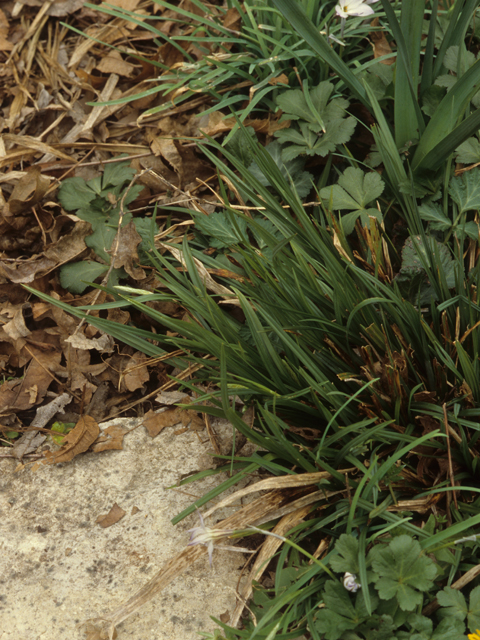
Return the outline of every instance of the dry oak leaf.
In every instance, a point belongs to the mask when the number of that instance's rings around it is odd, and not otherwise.
[[[134,11],[139,3],[141,1],[139,0],[109,0],[109,4],[128,11]]]
[[[52,0],[52,4],[46,11],[46,15],[57,17],[64,17],[82,8],[86,0]],[[18,4],[21,4],[34,7],[41,7],[45,4],[45,0],[17,0]]]
[[[268,81],[270,85],[274,85],[281,84],[289,85],[288,78],[283,72],[282,74],[276,77],[272,78]]]
[[[129,362],[127,367],[123,373],[123,380],[128,391],[132,392],[143,387],[144,383],[148,382],[150,378],[147,367],[144,363],[148,361],[147,355],[139,352],[134,353]]]
[[[84,239],[91,231],[91,227],[90,223],[83,221],[79,221],[75,226],[71,233],[62,237],[53,245],[46,250],[43,255],[38,256],[34,256],[30,259],[25,261],[17,260],[12,263],[0,262],[0,275],[12,282],[25,284],[30,283],[41,276],[45,275],[62,264],[73,259],[86,249]]]
[[[114,342],[112,337],[106,334],[101,335],[100,338],[87,338],[83,333],[76,333],[65,339],[65,342],[70,343],[72,347],[81,350],[89,350],[93,349],[97,350],[101,353],[111,353],[114,349]]]
[[[169,408],[155,412],[151,410],[144,416],[143,423],[148,433],[152,438],[157,436],[164,428],[181,424],[185,427],[190,426],[196,430],[200,430],[204,428],[203,420],[199,418],[195,411],[187,410],[177,407],[173,408]]]
[[[119,51],[111,51],[108,56],[102,58],[96,68],[100,72],[109,74],[114,73],[124,77],[132,77],[136,68],[134,64],[124,61]]]
[[[4,12],[0,9],[0,51],[8,51],[12,50],[14,45],[7,39],[9,28],[8,21],[6,16]]]
[[[119,450],[123,449],[123,437],[130,431],[118,425],[111,425],[101,434],[92,446],[91,450],[94,452],[100,452],[108,450]]]
[[[166,427],[174,426],[181,423],[182,419],[181,415],[181,410],[175,407],[174,409],[168,409],[157,413],[151,410],[146,413],[142,423],[145,427],[149,435],[153,438],[155,437]]]
[[[107,514],[102,514],[97,517],[96,522],[98,524],[103,528],[109,527],[116,523],[124,517],[126,513],[116,502]]]
[[[14,188],[4,212],[5,217],[16,216],[31,209],[31,207],[39,203],[45,195],[50,185],[50,180],[42,175],[39,167],[31,167],[17,183]]]
[[[27,410],[32,408],[33,404],[37,404],[42,401],[54,376],[50,371],[56,369],[60,362],[61,354],[57,352],[42,351],[32,348],[29,350],[34,353],[35,358],[31,360],[27,368],[24,378],[5,382],[0,387],[0,409],[3,414]]]
[[[378,58],[392,53],[391,47],[385,35],[385,31],[374,31],[369,33],[374,53],[374,58]],[[394,57],[381,61],[381,64],[391,65],[395,62],[395,58]],[[380,19],[376,18],[372,21],[370,26],[375,27],[379,26],[379,20]]]
[[[37,408],[36,414],[31,424],[31,427],[42,428],[58,413],[64,413],[65,406],[71,402],[73,398],[67,393],[63,393],[47,404],[41,407]]]
[[[166,405],[170,405],[180,403],[186,403],[190,402],[191,398],[183,392],[179,391],[162,391],[155,397],[155,401],[161,404]]]
[[[15,311],[12,320],[11,320],[3,325],[3,329],[9,338],[14,341],[20,338],[23,338],[31,334],[30,330],[26,327],[23,314],[23,306],[25,305],[20,305]],[[26,306],[28,307],[28,303]]]
[[[120,229],[119,234],[119,242],[114,261],[114,267],[119,268],[124,267],[127,273],[136,280],[142,280],[146,278],[145,272],[141,267],[137,266],[139,262],[137,248],[142,241],[141,237],[136,230],[135,223],[132,221]]]
[[[73,430],[67,434],[60,449],[54,453],[46,451],[47,460],[45,464],[55,464],[63,462],[68,462],[81,453],[87,451],[92,444],[97,439],[100,430],[96,421],[91,416],[82,416],[79,420]]]
[[[17,459],[21,460],[23,456],[34,451],[45,441],[47,436],[34,430],[25,433],[17,440],[15,442],[13,446],[13,454]]]

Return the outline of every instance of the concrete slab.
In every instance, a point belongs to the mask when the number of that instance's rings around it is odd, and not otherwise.
[[[152,440],[141,427],[125,435],[124,450],[84,454],[63,465],[43,467],[33,473],[28,468],[15,473],[17,462],[7,458],[0,459],[0,640],[79,640],[85,638],[84,630],[75,627],[81,621],[110,612],[128,598],[157,572],[167,560],[183,549],[189,538],[186,530],[198,523],[194,514],[175,527],[171,526],[171,518],[225,478],[214,476],[180,489],[166,490],[184,474],[212,466],[211,457],[206,454],[210,447],[206,434],[189,431],[175,436],[175,428],[168,428]],[[207,556],[203,557],[141,610],[122,623],[118,630],[120,640],[193,640],[199,637],[197,631],[212,631],[215,627],[209,615],[227,619],[235,604],[234,593],[244,559],[242,554],[219,550],[214,553],[214,571],[209,568]],[[108,512],[115,502],[126,511],[126,516],[111,527],[101,528],[96,522],[97,517]],[[119,419],[101,425],[103,429],[114,423],[130,429],[139,423],[133,419]],[[231,429],[224,432],[224,439],[229,437]]]

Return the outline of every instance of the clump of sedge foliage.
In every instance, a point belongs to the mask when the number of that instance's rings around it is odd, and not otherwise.
[[[347,21],[343,54],[325,35],[338,28],[333,2],[302,3],[295,0],[274,0],[263,3],[214,7],[194,1],[206,13],[197,20],[225,53],[180,68],[180,80],[214,95],[219,84],[259,73],[256,98],[239,113],[239,127],[222,144],[207,139],[201,149],[218,169],[221,204],[213,214],[195,213],[195,234],[164,254],[154,243],[155,223],[151,222],[147,253],[163,285],[154,293],[116,287],[119,301],[94,307],[101,313],[112,305],[135,307],[165,328],[155,333],[89,316],[90,323],[153,357],[183,349],[182,363],[199,365],[195,380],[185,386],[209,383],[196,402],[199,411],[226,418],[259,449],[249,458],[230,458],[223,469],[239,473],[196,502],[197,508],[247,474],[258,469],[277,475],[325,470],[331,475],[320,487],[327,493],[288,535],[313,552],[324,539],[328,546],[323,567],[307,564],[286,544],[276,556],[274,589],[257,589],[252,609],[257,619],[239,631],[219,622],[227,639],[292,639],[306,633],[314,640],[440,639],[461,638],[478,626],[479,580],[468,571],[479,564],[476,528],[480,525],[479,470],[480,404],[480,327],[478,239],[479,175],[476,169],[454,175],[454,160],[470,162],[478,151],[480,63],[465,45],[476,46],[477,0],[459,0],[442,9],[437,1],[377,2],[378,27],[397,50],[394,71],[383,70],[363,38],[370,27],[358,19]],[[240,122],[256,108],[281,109],[292,123],[264,148]],[[355,122],[349,112],[352,102],[360,103],[373,123],[371,145],[361,154],[353,144]],[[303,81],[298,89],[268,85],[278,60],[296,62]],[[189,323],[156,312],[149,302],[173,299],[189,310]],[[242,14],[240,34],[231,34],[221,23],[230,7]],[[354,595],[344,588],[341,573],[354,573],[362,586]],[[217,97],[216,109],[237,104],[233,91]],[[155,90],[169,92],[178,80],[167,74]],[[241,420],[247,406],[256,408],[253,426]],[[472,576],[461,592],[450,587],[464,574]],[[81,318],[86,310],[56,303]],[[211,290],[210,271],[225,288]],[[267,28],[261,30],[255,20],[261,15]],[[434,616],[421,613],[430,605]],[[245,73],[245,54],[251,66]]]

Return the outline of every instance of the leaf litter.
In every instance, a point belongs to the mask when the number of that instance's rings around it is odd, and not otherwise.
[[[95,328],[81,325],[64,312],[47,303],[31,303],[29,294],[16,285],[30,284],[34,289],[76,306],[107,302],[111,299],[102,291],[83,290],[81,296],[63,288],[59,269],[75,267],[70,277],[78,279],[78,265],[96,265],[90,280],[109,269],[92,247],[92,224],[58,205],[58,186],[68,178],[96,180],[115,173],[122,153],[136,172],[152,167],[165,181],[144,176],[136,188],[137,220],[148,212],[149,203],[172,199],[170,191],[189,184],[198,189],[197,177],[209,179],[213,169],[177,138],[186,135],[200,135],[196,114],[185,108],[157,118],[156,134],[151,119],[132,136],[132,127],[147,105],[135,100],[133,105],[89,106],[87,100],[106,101],[135,93],[155,75],[156,65],[130,58],[121,50],[113,50],[59,26],[53,19],[71,16],[73,23],[105,43],[117,46],[128,32],[131,42],[143,46],[147,57],[155,53],[143,44],[150,35],[140,25],[85,8],[83,0],[55,0],[49,3],[26,0],[0,11],[0,51],[4,62],[15,61],[2,67],[2,101],[9,104],[8,117],[3,121],[1,165],[9,170],[0,180],[1,227],[0,286],[7,296],[0,304],[0,355],[5,381],[0,387],[0,404],[2,433],[28,434],[28,442],[57,419],[73,421],[77,426],[64,438],[61,450],[49,455],[50,459],[71,459],[82,450],[102,451],[120,447],[124,434],[106,431],[94,441],[91,419],[107,420],[139,400],[147,391],[153,398],[167,382],[173,366],[151,361],[141,353],[126,349]],[[116,250],[112,260],[113,269],[125,272],[131,282],[154,285],[151,274],[142,267],[138,252],[142,238],[132,220],[118,229]],[[148,15],[137,0],[112,0],[111,6]],[[172,64],[181,60],[171,45],[163,45],[161,56]],[[132,321],[132,311],[117,310],[107,313],[125,325]],[[195,415],[179,410],[178,424],[199,424]],[[179,305],[169,304],[169,313],[180,315]],[[33,452],[32,443],[16,451]],[[46,39],[48,25],[55,27]]]
[[[152,438],[168,426],[204,430],[206,420],[196,411],[174,405],[187,403],[192,399],[171,388],[179,384],[168,377],[188,378],[193,369],[179,375],[168,357],[151,358],[105,335],[101,330],[76,319],[49,303],[36,301],[21,284],[78,308],[116,301],[103,290],[88,287],[75,291],[65,285],[80,279],[106,284],[113,271],[124,273],[128,286],[149,291],[160,288],[151,270],[142,263],[142,233],[135,220],[150,218],[153,206],[158,205],[158,241],[169,231],[180,245],[192,222],[187,212],[171,223],[161,206],[176,203],[185,209],[213,213],[220,204],[214,168],[194,149],[203,132],[214,137],[231,131],[236,122],[217,110],[201,115],[210,104],[208,95],[194,95],[182,102],[183,88],[172,96],[148,95],[123,104],[89,104],[120,100],[149,89],[161,70],[159,63],[168,68],[185,62],[180,51],[167,42],[158,49],[146,27],[148,13],[164,12],[163,35],[180,35],[175,12],[154,3],[146,11],[137,0],[110,0],[109,5],[141,14],[137,23],[93,11],[81,0],[21,0],[0,10],[0,94],[6,115],[1,124],[0,166],[8,171],[0,178],[0,359],[4,381],[0,386],[0,428],[13,456],[22,461],[35,454],[42,458],[33,465],[66,463],[87,451],[121,450],[126,430],[114,425],[102,431],[98,424],[120,414],[134,415],[139,404],[145,411],[143,424]],[[290,475],[250,489],[268,491],[216,526],[226,530],[281,517],[274,531],[283,534],[306,518],[312,502],[320,499],[310,488],[319,479],[314,473],[311,479]],[[96,220],[87,219],[59,198],[59,185],[69,178],[97,185],[123,161],[139,176],[131,203],[120,203],[112,183],[101,197],[109,204],[110,242],[94,236]],[[115,627],[207,551],[200,546],[183,550],[126,603],[109,615],[108,636],[116,637]],[[218,275],[234,283],[239,276],[229,269],[214,272],[194,258],[199,280],[227,304],[240,306],[231,289],[217,282]],[[283,137],[290,123],[279,115],[246,119],[244,124],[261,135]],[[133,324],[155,333],[159,327],[134,310],[111,307],[107,314],[126,327]],[[257,578],[279,546],[277,539],[266,539],[250,575]],[[75,425],[62,437],[60,446],[41,450],[53,421]],[[161,313],[184,319],[186,313],[174,300],[156,302]],[[116,503],[98,522],[101,527],[111,526],[126,514]],[[182,250],[157,243],[159,253],[171,252],[185,269],[187,262]],[[69,23],[93,37],[89,40],[62,26],[56,19],[68,17]],[[381,36],[374,41],[375,58],[390,53]],[[226,14],[224,26],[235,30],[239,16],[233,8]],[[197,61],[202,54],[192,43],[185,51]],[[78,277],[80,265],[90,265],[90,279]],[[297,486],[298,498],[285,507],[292,486]],[[234,625],[244,608],[241,600],[234,614]],[[357,199],[354,215],[368,204]],[[105,637],[90,627],[91,638]],[[97,310],[89,308],[90,317],[101,318]],[[61,267],[71,280],[60,278]],[[244,601],[249,595],[248,588],[241,595]],[[285,84],[286,77],[271,80]],[[341,114],[331,120],[336,127]]]

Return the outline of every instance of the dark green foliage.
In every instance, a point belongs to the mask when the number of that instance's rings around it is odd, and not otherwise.
[[[63,207],[68,211],[74,211],[79,218],[91,223],[92,233],[86,237],[85,242],[102,262],[82,261],[61,266],[59,272],[60,281],[63,287],[76,294],[80,294],[97,278],[107,272],[110,261],[110,250],[118,228],[120,217],[120,204],[125,190],[135,174],[128,162],[106,164],[103,176],[86,181],[82,178],[68,178],[62,184],[58,193],[58,197]],[[133,219],[127,207],[138,195],[143,188],[138,185],[132,185],[123,202],[125,212],[122,221],[123,227]],[[136,218],[135,225],[143,240],[141,248],[145,251],[145,241],[149,234],[146,226],[152,222]],[[128,276],[123,269],[113,269],[109,281],[110,286],[118,284],[119,280]]]

